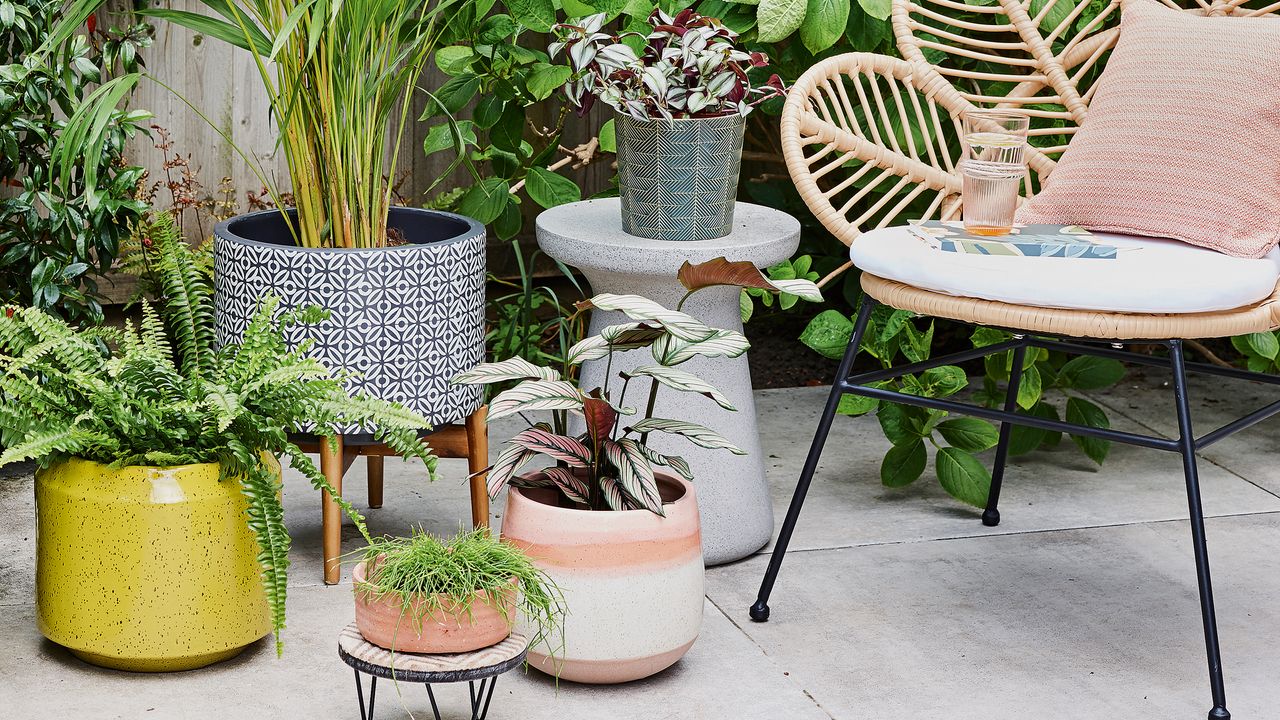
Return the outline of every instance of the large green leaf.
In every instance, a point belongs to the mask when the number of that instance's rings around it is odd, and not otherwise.
[[[808,0],[806,14],[800,28],[800,37],[805,47],[812,53],[816,54],[834,45],[843,35],[850,11],[850,0]]]
[[[458,207],[458,212],[474,219],[483,224],[488,224],[496,220],[510,201],[510,188],[508,182],[501,178],[492,177],[487,178],[472,186],[463,196]]]
[[[1043,392],[1041,378],[1038,368],[1033,365],[1029,365],[1023,369],[1020,380],[1016,402],[1018,406],[1028,410],[1039,402]]]
[[[1246,342],[1251,353],[1274,361],[1280,353],[1280,343],[1274,333],[1270,332],[1256,332],[1244,336]]]
[[[1124,365],[1117,360],[1087,356],[1079,356],[1065,363],[1058,372],[1057,381],[1060,386],[1084,390],[1100,389],[1112,386],[1121,380],[1125,373]]]
[[[947,442],[952,446],[970,452],[978,452],[991,448],[997,444],[999,435],[997,429],[990,423],[981,419],[960,417],[947,420],[938,424],[936,428]]]
[[[935,460],[935,465],[938,478],[943,488],[955,498],[975,507],[985,507],[990,489],[991,479],[989,472],[974,456],[967,452],[953,447],[947,447],[938,451]]]
[[[798,29],[804,21],[807,9],[807,0],[760,0],[757,11],[758,27],[758,41],[767,43],[778,42],[785,39]]]
[[[858,4],[867,14],[876,19],[882,21],[888,19],[892,12],[892,0],[858,0]]]
[[[880,475],[883,485],[887,487],[902,487],[910,484],[920,477],[927,465],[927,455],[922,438],[916,437],[900,445],[894,445],[886,454],[882,461],[880,469]]]
[[[531,198],[540,205],[547,209],[579,200],[581,199],[581,190],[578,185],[568,178],[550,170],[539,167],[532,167],[526,180],[526,190]]]
[[[536,63],[526,81],[526,86],[529,92],[539,101],[544,100],[567,82],[572,75],[572,69],[563,65],[554,65],[547,63]]]
[[[556,12],[552,0],[508,0],[505,4],[511,13],[518,22],[528,28],[540,33],[549,33],[556,21]]]
[[[1110,428],[1109,420],[1103,410],[1096,405],[1080,397],[1070,397],[1066,405],[1066,421],[1096,428]],[[1089,458],[1099,465],[1103,463],[1109,452],[1110,442],[1105,440],[1079,435],[1071,435],[1071,440],[1082,449]]]
[[[854,330],[854,325],[845,314],[833,309],[829,309],[820,313],[809,322],[799,338],[803,344],[827,358],[834,359],[842,359]]]

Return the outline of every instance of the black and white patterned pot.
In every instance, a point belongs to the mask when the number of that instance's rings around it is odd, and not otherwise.
[[[731,231],[742,154],[745,118],[738,114],[706,118],[638,120],[624,113],[618,113],[616,125],[619,192],[621,200],[623,230],[629,234],[652,239],[693,241],[723,237]]]
[[[374,249],[321,249],[296,247],[280,212],[273,210],[238,216],[215,226],[215,294],[217,343],[237,342],[265,295],[279,296],[283,308],[317,305],[331,311],[331,318],[320,325],[293,329],[290,340],[314,339],[313,355],[329,367],[355,374],[348,386],[386,400],[397,402],[426,416],[435,425],[458,421],[476,410],[482,403],[481,387],[451,385],[449,379],[481,362],[484,353],[485,229],[479,222],[460,215],[402,207],[391,208],[388,226],[404,236],[408,244]]]

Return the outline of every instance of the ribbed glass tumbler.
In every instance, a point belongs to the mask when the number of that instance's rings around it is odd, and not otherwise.
[[[737,190],[746,118],[738,114],[705,118],[639,120],[619,113],[616,124],[617,150],[623,230],[629,234],[652,239],[690,241],[718,238],[730,234]]]
[[[960,165],[962,177],[963,221],[966,231],[978,235],[1004,235],[1010,232],[1013,224],[1020,183],[1025,173],[1025,150],[1029,125],[1029,116],[1010,110],[975,110],[964,114],[964,155]]]

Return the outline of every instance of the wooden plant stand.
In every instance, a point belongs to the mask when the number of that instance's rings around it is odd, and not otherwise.
[[[383,503],[384,457],[398,455],[394,450],[364,435],[358,437],[337,435],[332,445],[324,439],[298,442],[304,452],[320,454],[320,470],[335,490],[341,493],[344,475],[358,457],[366,457],[368,481],[368,503],[370,508],[380,508]],[[488,466],[487,406],[482,406],[460,423],[439,426],[426,437],[436,455],[442,458],[467,458],[470,473],[478,473]],[[325,584],[334,585],[340,581],[341,530],[341,509],[325,491],[322,495],[322,537]],[[470,478],[470,501],[473,527],[488,526],[489,506],[485,474]]]

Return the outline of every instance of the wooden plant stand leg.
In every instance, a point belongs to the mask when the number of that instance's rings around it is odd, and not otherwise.
[[[322,494],[322,541],[324,565],[324,583],[330,585],[337,584],[340,580],[341,530],[341,509],[327,491]],[[344,467],[343,448],[343,436],[336,435],[332,447],[328,438],[321,439],[319,448],[321,471],[335,491],[341,494]]]
[[[371,454],[366,457],[367,465],[368,507],[377,509],[383,507],[384,471],[384,456]]]
[[[465,419],[469,473],[479,473],[489,466],[488,451],[487,406],[482,406]],[[470,479],[470,492],[473,527],[487,527],[489,523],[490,506],[485,474],[478,474]]]

